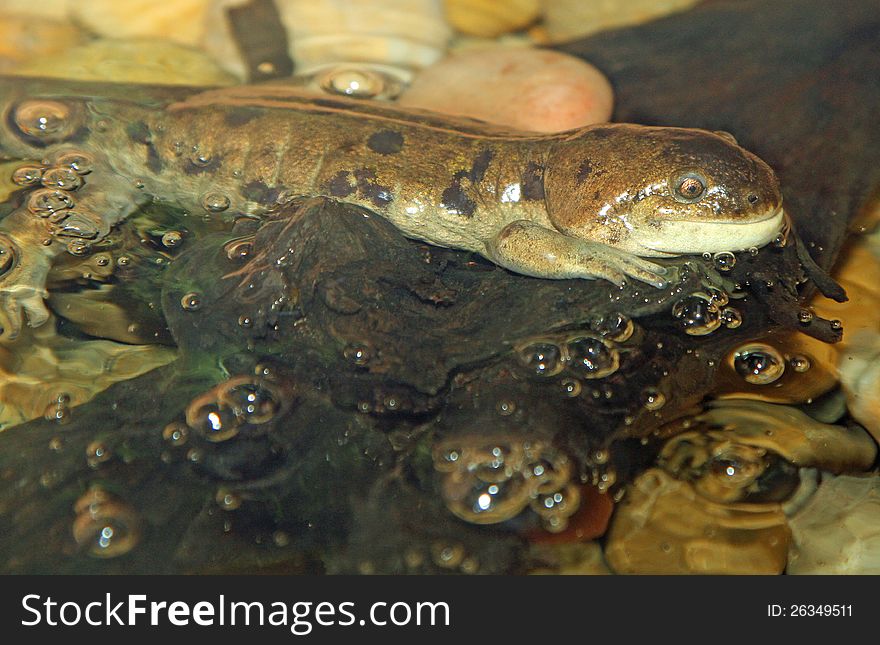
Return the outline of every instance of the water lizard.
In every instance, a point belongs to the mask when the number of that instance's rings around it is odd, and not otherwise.
[[[45,278],[54,257],[68,249],[81,252],[150,200],[161,200],[193,214],[207,211],[223,217],[264,216],[284,201],[303,196],[322,196],[356,204],[391,221],[405,236],[437,245],[475,252],[514,272],[542,278],[602,278],[621,285],[629,277],[663,288],[667,269],[648,259],[759,247],[774,239],[784,223],[780,185],[771,168],[725,133],[693,129],[606,123],[552,135],[507,131],[479,122],[342,98],[313,96],[277,84],[204,91],[101,85],[36,79],[0,78],[0,158],[23,160],[13,176],[20,188],[18,206],[0,222],[0,315],[4,338],[15,338],[26,314],[32,327],[46,321]]]

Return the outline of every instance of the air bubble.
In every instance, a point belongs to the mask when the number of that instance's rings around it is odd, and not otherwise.
[[[178,422],[171,422],[163,430],[163,439],[173,446],[178,447],[187,443],[189,430],[185,424]]]
[[[208,153],[204,152],[199,152],[198,150],[194,150],[193,154],[189,158],[190,162],[195,166],[200,168],[204,168],[210,165],[212,161],[212,157]]]
[[[721,312],[721,321],[728,329],[735,329],[741,326],[743,319],[741,313],[736,309],[732,307],[725,307]]]
[[[566,345],[567,358],[569,362],[569,369],[584,378],[591,379],[603,378],[615,372],[619,366],[619,352],[606,341],[590,337],[584,337],[569,341]]]
[[[710,286],[705,288],[705,294],[708,295],[710,301],[720,307],[727,305],[729,301],[729,296],[725,290],[712,286]]]
[[[195,430],[207,440],[216,443],[226,441],[238,435],[244,422],[231,410],[215,403],[211,401],[204,401],[200,398],[187,409],[186,417],[189,427]]]
[[[66,251],[71,255],[78,257],[83,257],[89,255],[92,250],[92,246],[88,241],[80,239],[74,239],[69,242],[66,247]]]
[[[736,371],[746,382],[757,385],[766,385],[774,382],[782,376],[785,370],[785,361],[778,351],[771,346],[763,344],[752,344],[741,347],[734,352],[734,367]]]
[[[496,405],[496,411],[502,416],[509,416],[513,414],[516,410],[516,405],[514,401],[510,400],[500,400]]]
[[[80,175],[88,174],[92,171],[94,163],[93,159],[87,154],[80,152],[68,152],[58,157],[55,163],[59,166],[70,168]]]
[[[21,133],[48,143],[64,139],[72,134],[74,125],[71,118],[71,109],[66,105],[57,101],[41,100],[30,100],[22,103],[14,110],[13,121]]]
[[[27,206],[31,212],[41,217],[47,217],[56,212],[72,208],[74,206],[74,202],[70,195],[62,191],[42,188],[35,191],[29,196]]]
[[[673,305],[672,314],[678,320],[682,329],[689,335],[706,335],[718,329],[722,323],[720,310],[718,305],[710,300],[709,296],[702,294],[693,294],[678,301]]]
[[[431,546],[431,553],[434,564],[445,569],[457,569],[464,561],[466,554],[464,547],[458,543],[435,542]]]
[[[204,209],[213,213],[218,213],[227,210],[230,206],[231,202],[228,196],[222,193],[216,192],[209,192],[203,196],[201,203]]]
[[[713,257],[713,264],[718,271],[725,272],[731,271],[736,266],[736,257],[732,252],[724,251],[715,254]]]
[[[530,345],[522,349],[519,353],[519,359],[523,366],[529,369],[530,372],[538,376],[551,376],[558,373],[562,369],[561,352],[559,347],[553,343],[545,342],[539,342]]]
[[[398,84],[386,75],[370,70],[345,67],[337,67],[326,72],[316,80],[321,89],[329,93],[338,94],[355,98],[373,98],[381,96],[383,98],[391,98],[399,92]]]
[[[634,324],[632,320],[626,316],[620,313],[615,313],[608,316],[599,318],[592,321],[590,326],[592,330],[609,340],[619,343],[627,342],[634,332]]]
[[[77,544],[93,557],[102,558],[114,558],[130,552],[140,541],[140,518],[133,509],[101,489],[94,486],[76,501],[74,506],[75,518],[72,528],[73,537]]]
[[[573,379],[564,379],[561,383],[562,389],[565,396],[572,398],[578,397],[582,390],[582,386],[579,380]]]
[[[45,171],[42,176],[42,185],[47,188],[68,191],[74,191],[80,188],[84,182],[81,176],[71,168],[59,167],[54,167]]]
[[[97,468],[102,464],[110,460],[112,456],[111,452],[107,446],[101,441],[94,441],[87,446],[86,451],[87,463],[92,468]]]
[[[14,184],[21,186],[30,186],[35,185],[41,181],[43,171],[41,167],[37,166],[23,166],[14,170],[11,178]]]
[[[181,305],[184,310],[189,311],[195,311],[201,308],[202,302],[201,295],[195,292],[191,292],[184,295],[181,299]]]
[[[225,245],[224,249],[228,258],[234,261],[242,261],[248,258],[252,254],[253,244],[251,240],[233,240]]]
[[[666,403],[666,396],[656,388],[646,388],[642,393],[642,403],[645,410],[654,411],[661,409]]]
[[[806,356],[800,355],[796,355],[789,358],[789,363],[792,368],[795,372],[802,373],[807,372],[811,367],[811,361]]]
[[[359,343],[355,342],[347,345],[343,350],[343,356],[352,364],[357,367],[364,367],[368,365],[372,357],[372,352],[370,346],[365,343]]]
[[[226,511],[233,511],[238,509],[242,504],[242,497],[237,493],[225,489],[221,489],[217,491],[215,498],[216,502],[220,508]]]
[[[251,424],[263,424],[273,420],[281,409],[280,399],[274,391],[259,383],[251,381],[249,377],[239,377],[228,381],[217,388],[219,402],[232,410],[234,415]]]
[[[176,248],[182,243],[183,237],[181,233],[177,231],[168,231],[162,236],[161,240],[163,245],[168,248]]]
[[[829,325],[830,325],[831,329],[836,330],[841,330],[843,327],[843,323],[839,320],[835,319],[830,321]]]
[[[798,321],[802,324],[806,325],[811,323],[813,321],[814,315],[812,312],[806,309],[801,309],[798,313]]]
[[[66,216],[60,224],[54,231],[56,235],[68,237],[72,237],[91,240],[99,236],[99,231],[98,225],[92,217],[85,213],[76,211],[65,211]]]

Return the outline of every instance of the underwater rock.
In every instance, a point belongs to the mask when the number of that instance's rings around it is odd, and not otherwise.
[[[452,27],[464,34],[481,37],[492,38],[527,27],[540,17],[541,9],[539,0],[442,0],[446,17]]]
[[[384,65],[418,69],[434,63],[443,55],[449,35],[439,4],[436,0],[356,0],[343,3],[317,2],[310,0],[282,0],[278,5],[279,14],[290,35],[291,51],[298,72],[308,73],[312,68],[336,62],[366,62]]]
[[[828,472],[839,473],[863,471],[871,467],[877,457],[877,445],[864,430],[854,425],[849,427],[820,423],[794,407],[744,400],[726,399],[711,403],[707,409],[696,417],[697,421],[707,424],[709,429],[699,436],[711,440],[736,443],[763,451],[772,451],[797,467],[814,467]],[[687,439],[685,434],[670,440],[671,446]]]
[[[86,2],[70,2],[70,12],[71,18],[100,37],[124,40],[146,38],[164,39],[188,46],[196,46],[202,37],[205,27],[205,15],[211,0],[175,0],[171,2],[156,2],[152,0],[90,0]]]
[[[543,25],[552,42],[559,42],[571,40],[598,32],[646,22],[669,14],[685,11],[700,0],[629,0],[623,3],[612,0],[540,0],[543,13]]]
[[[174,360],[177,356],[173,349],[162,347],[129,345],[103,340],[85,340],[66,337],[57,333],[55,321],[50,319],[47,323],[35,329],[27,328],[15,344],[3,345],[0,361],[0,431],[49,413],[54,415],[56,406],[62,414],[69,415],[70,410],[89,401],[98,393],[118,382],[132,379]],[[64,398],[58,407],[59,396]]]
[[[44,0],[38,3],[33,2],[30,0],[4,0],[3,5],[3,9],[9,13],[35,17],[62,20],[68,15],[70,5],[73,4],[71,0]]]
[[[45,16],[38,19],[23,14],[7,13],[5,8],[0,17],[0,73],[13,74],[36,58],[51,56],[80,44],[85,38],[83,31],[70,22]]]
[[[790,574],[880,574],[880,478],[874,474],[870,476],[824,476],[818,490],[806,506],[790,519],[793,542],[789,555],[786,572]]]
[[[846,395],[848,408],[853,417],[861,423],[869,431],[876,441],[880,442],[880,334],[864,332],[851,341],[846,352],[842,354],[840,368],[841,383]]]
[[[785,568],[790,535],[785,516],[779,504],[717,503],[701,495],[687,482],[680,481],[661,469],[651,468],[638,476],[628,489],[613,518],[605,550],[606,559],[613,572],[635,574],[780,574]]]
[[[420,72],[398,101],[400,105],[471,117],[521,130],[547,132],[561,131],[606,121],[610,118],[613,104],[613,91],[607,79],[595,68],[582,60],[555,52],[530,48],[498,47],[472,50],[451,56]]]
[[[796,514],[803,503],[813,504],[815,468],[838,473],[867,470],[876,458],[877,446],[861,428],[821,424],[795,408],[745,400],[720,400],[688,422],[675,422],[687,429],[669,439],[659,452],[657,465],[636,477],[617,507],[608,536],[606,557],[611,568],[620,573],[781,573],[785,566],[789,537],[786,515]]]
[[[176,85],[227,85],[233,83],[235,79],[217,67],[215,63],[201,51],[162,40],[141,40],[127,41],[107,39],[92,42],[65,50],[56,55],[32,60],[19,68],[18,73],[22,74],[79,80]]]

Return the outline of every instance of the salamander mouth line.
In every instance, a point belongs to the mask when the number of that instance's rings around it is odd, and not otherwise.
[[[660,239],[646,240],[641,242],[644,249],[664,256],[717,251],[721,249],[733,251],[753,247],[759,247],[768,243],[785,228],[787,219],[785,212],[781,206],[768,212],[765,216],[747,221],[739,220],[667,220],[664,224],[665,233]]]

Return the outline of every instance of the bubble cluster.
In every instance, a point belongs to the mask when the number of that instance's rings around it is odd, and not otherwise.
[[[570,483],[573,467],[568,457],[543,441],[517,441],[505,437],[494,439],[478,436],[439,441],[432,452],[435,470],[441,473],[440,491],[447,508],[460,519],[475,524],[496,524],[513,518],[529,507],[540,517],[543,525],[548,531],[557,532],[564,530],[580,503],[579,489]]]
[[[74,508],[75,517],[72,527],[72,532],[75,542],[90,555],[97,558],[114,558],[130,552],[139,542],[141,535],[141,521],[139,515],[129,506],[100,487],[94,486],[76,501]]]
[[[783,374],[785,370],[785,361],[780,352],[768,344],[754,343],[739,347],[733,354],[733,365],[735,370],[746,382],[757,385],[766,385],[777,381]]]
[[[55,398],[47,407],[43,416],[48,420],[54,421],[59,424],[65,424],[69,422],[71,418],[71,411],[69,406],[70,402],[70,397],[65,393],[60,393]]]
[[[253,435],[260,434],[268,430],[270,422],[277,418],[282,408],[282,403],[280,395],[275,388],[261,379],[249,376],[238,376],[225,381],[193,400],[187,408],[185,415],[187,426],[208,441],[217,443],[229,440],[243,432]]]
[[[566,369],[574,376],[585,379],[597,379],[604,378],[618,370],[620,363],[620,353],[612,341],[595,335],[579,334],[559,341],[540,339],[518,347],[516,354],[520,364],[532,374],[539,377],[553,377]]]

